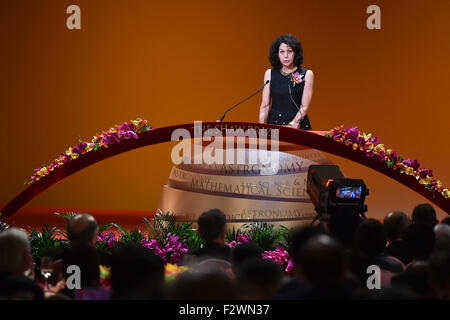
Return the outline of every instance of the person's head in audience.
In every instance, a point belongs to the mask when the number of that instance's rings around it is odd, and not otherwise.
[[[246,261],[250,259],[257,258],[262,259],[262,255],[263,251],[256,243],[251,242],[247,242],[238,245],[232,248],[231,255],[231,260],[233,272],[236,273],[240,266]]]
[[[386,231],[387,240],[390,242],[401,239],[404,231],[409,224],[410,220],[409,216],[403,212],[399,211],[393,211],[386,215],[383,222],[384,227]]]
[[[436,241],[436,237],[432,227],[428,224],[417,222],[413,223],[406,228],[403,238],[406,246],[413,257],[413,261],[416,260],[427,260],[433,251],[435,246]]]
[[[413,223],[418,222],[422,222],[432,227],[434,227],[438,222],[435,210],[430,204],[426,203],[425,204],[421,204],[416,206],[413,211],[411,219],[412,224]]]
[[[99,228],[96,220],[91,214],[82,213],[74,216],[68,221],[67,226],[67,235],[72,246],[73,245],[88,244],[94,246],[97,241],[97,235]]]
[[[205,212],[199,217],[198,222],[198,230],[199,234],[205,241],[208,244],[217,243],[215,244],[225,245],[225,235],[226,219],[225,215],[221,210],[217,209],[212,209]]]
[[[346,269],[344,253],[344,249],[339,242],[328,235],[322,234],[309,239],[302,251],[300,267],[306,281],[314,287],[329,287],[339,285],[341,285],[345,278]]]
[[[442,250],[436,252],[431,255],[428,261],[430,268],[431,282],[436,291],[437,297],[439,299],[450,299],[450,252]]]
[[[422,299],[431,299],[435,298],[435,293],[433,288],[431,284],[430,272],[430,268],[428,262],[424,261],[417,261],[408,265],[408,267],[401,273],[393,276],[391,280],[391,286],[396,287],[403,287],[407,288],[413,292],[416,296]]]
[[[142,295],[141,298],[146,298],[159,299],[161,293],[164,280],[164,263],[161,258],[150,250],[139,245],[128,245],[124,246],[117,246],[113,251],[111,259],[111,277],[110,281],[113,292],[113,298],[126,299],[129,297],[137,298],[138,294]],[[142,283],[149,284],[143,292]]]
[[[0,232],[0,272],[18,275],[23,275],[26,270],[30,268],[30,245],[27,233],[25,231],[12,227]]]
[[[443,224],[450,225],[450,217],[448,217],[444,218],[441,222],[441,224]]]
[[[436,238],[435,250],[446,250],[450,251],[450,225],[444,224],[438,224],[433,228]]]
[[[386,235],[385,230],[382,224],[378,220],[374,219],[366,219],[359,225],[356,231],[355,238],[355,249],[356,249],[366,254],[370,257],[375,257],[383,252],[386,246]]]
[[[64,268],[63,273],[66,279],[73,273],[67,272],[69,266],[77,265],[80,269],[81,280],[80,283],[82,288],[94,288],[100,286],[100,276],[99,259],[95,248],[87,244],[82,245],[78,245],[72,246],[65,251],[63,257],[63,264]]]
[[[229,276],[222,272],[217,270],[208,270],[210,271],[195,272],[187,271],[180,275],[173,285],[171,299],[178,300],[232,300],[236,299],[236,292],[232,281]]]
[[[316,228],[309,226],[305,226],[297,228],[290,234],[289,239],[289,245],[288,247],[289,253],[293,260],[294,264],[293,268],[293,272],[294,276],[301,279],[303,277],[301,271],[301,259],[303,252],[304,247],[307,242],[312,238],[323,233]]]
[[[282,280],[282,270],[276,264],[269,260],[257,258],[247,259],[237,270],[236,277],[236,287],[239,288],[239,295],[241,299],[260,300],[267,300],[272,298],[279,288]]]

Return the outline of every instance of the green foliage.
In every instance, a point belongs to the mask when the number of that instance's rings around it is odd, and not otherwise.
[[[277,226],[270,224],[270,225],[265,222],[263,223],[259,223],[244,224],[241,229],[247,230],[244,232],[250,236],[250,240],[258,244],[263,251],[276,249],[278,246],[282,246],[287,249],[288,243],[288,239],[290,231],[289,229],[283,226]]]
[[[235,241],[238,235],[243,233],[241,229],[239,228],[237,229],[236,230],[234,226],[233,227],[232,229],[227,229],[226,232],[226,236],[225,234],[226,241],[230,243],[230,242]]]
[[[59,247],[67,244],[67,238],[65,232],[55,227],[50,228],[47,224],[39,230],[31,229],[29,232],[29,239],[31,247],[33,257],[35,261],[39,261],[46,253],[50,249]]]
[[[180,237],[180,241],[184,243],[191,249],[198,248],[204,243],[203,241],[192,227],[192,222],[180,222],[182,223],[176,221],[176,215],[172,212],[163,213],[162,210],[158,209],[153,218],[153,224],[149,219],[145,218],[144,219],[145,224],[150,233],[150,237],[158,241],[161,245],[165,245],[168,233],[175,234]]]
[[[126,231],[123,227],[117,224],[113,223],[112,222],[111,227],[115,227],[119,229],[121,232],[119,239],[120,244],[125,246],[132,245],[140,245],[142,240],[146,239],[148,235],[144,232],[135,228],[133,228],[130,232]]]

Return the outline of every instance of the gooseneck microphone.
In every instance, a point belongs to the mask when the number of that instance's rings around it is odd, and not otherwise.
[[[267,80],[261,88],[260,88],[254,93],[248,97],[243,100],[239,102],[238,103],[227,110],[226,110],[218,121],[219,122],[221,122],[224,118],[227,113],[242,103],[259,93],[270,81],[271,80]]]

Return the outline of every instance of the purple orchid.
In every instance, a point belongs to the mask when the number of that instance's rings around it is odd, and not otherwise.
[[[86,148],[87,147],[87,143],[86,142],[82,142],[80,143],[72,149],[72,152],[75,153],[81,154]]]
[[[353,126],[346,129],[345,130],[347,133],[347,138],[351,143],[355,143],[357,140],[359,135],[358,128],[357,126]]]
[[[137,134],[133,131],[119,131],[118,136],[121,139],[130,139],[132,138],[137,139],[139,138]]]
[[[419,175],[421,179],[425,179],[428,177],[426,176],[432,177],[433,175],[433,171],[429,169],[421,169],[417,172],[419,172]]]
[[[120,140],[117,133],[115,132],[110,132],[105,134],[102,140],[102,143],[105,145],[110,145],[121,142],[120,141]]]
[[[412,167],[416,172],[419,169],[420,165],[421,164],[417,161],[419,160],[406,159],[408,160],[403,160],[402,163],[409,167]]]
[[[133,131],[134,133],[134,128],[133,124],[124,122],[119,128],[119,131]]]
[[[113,247],[115,242],[116,242],[116,237],[114,233],[101,232],[97,237],[97,241],[100,242],[107,241],[107,245],[109,249],[110,248]]]

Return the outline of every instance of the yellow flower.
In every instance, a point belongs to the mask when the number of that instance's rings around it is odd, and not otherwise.
[[[447,188],[443,190],[442,193],[445,198],[449,198],[450,196],[450,192]]]
[[[377,154],[381,151],[385,151],[385,147],[384,144],[378,144],[374,149],[374,153]]]
[[[372,134],[368,133],[370,134],[363,133],[362,136],[366,141],[372,138]]]
[[[72,159],[76,159],[80,156],[79,155],[78,153],[71,153],[71,155],[70,155]]]
[[[352,146],[353,150],[357,150],[358,149],[358,145],[355,143],[354,142]]]
[[[415,172],[413,168],[411,167],[407,167],[405,172],[406,172],[407,175],[413,175]]]
[[[369,142],[365,144],[366,150],[369,151],[370,151],[374,148],[373,143],[369,143]]]
[[[90,152],[93,148],[93,145],[95,144],[91,143],[87,143],[86,150],[85,148],[86,152]]]

